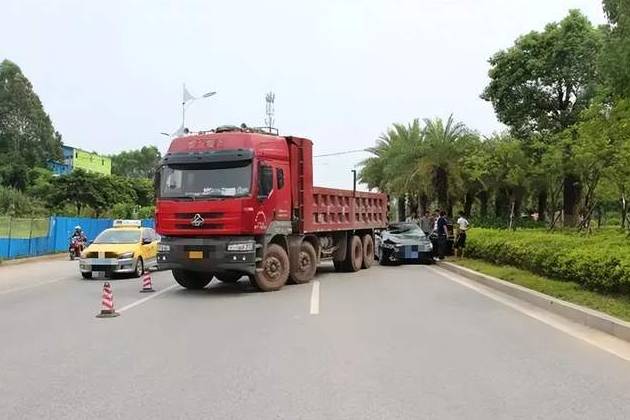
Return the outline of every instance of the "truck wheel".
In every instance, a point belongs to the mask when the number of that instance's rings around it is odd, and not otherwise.
[[[373,265],[375,257],[374,248],[374,243],[371,235],[367,234],[368,235],[363,236],[362,244],[363,248],[363,254],[362,269],[368,269]]]
[[[202,289],[209,284],[212,278],[208,273],[189,271],[190,270],[174,269],[172,271],[173,276],[178,284],[186,288],[195,290]]]
[[[301,284],[308,283],[315,275],[317,268],[317,258],[315,249],[311,243],[304,241],[301,243],[296,266],[291,268],[290,279],[296,284]]]
[[[343,272],[347,271],[346,268],[345,260],[343,261],[341,261],[333,260],[333,264],[336,272]]]
[[[214,276],[220,281],[224,283],[236,283],[242,276],[243,275],[239,273],[229,272],[225,272],[221,273],[215,273]]]
[[[351,239],[349,247],[346,258],[346,263],[347,271],[356,272],[360,270],[363,262],[363,248],[361,239],[357,235],[353,235]]]
[[[289,276],[289,259],[287,253],[280,245],[274,244],[270,244],[265,251],[260,269],[257,269],[254,280],[256,287],[262,291],[273,291],[278,290],[286,284]]]

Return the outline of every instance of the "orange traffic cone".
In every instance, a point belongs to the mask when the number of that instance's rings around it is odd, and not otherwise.
[[[143,280],[143,286],[141,290],[140,289],[140,293],[148,293],[156,291],[152,288],[152,281],[151,276],[149,271],[147,270],[144,275]]]
[[[109,282],[105,282],[103,287],[102,304],[102,308],[100,313],[95,316],[101,318],[107,318],[116,317],[120,315],[119,313],[115,312],[114,308],[113,299],[113,295],[111,285]]]

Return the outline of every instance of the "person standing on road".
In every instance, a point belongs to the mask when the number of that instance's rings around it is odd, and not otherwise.
[[[420,225],[421,229],[425,234],[428,238],[429,237],[433,229],[434,221],[429,212],[425,211],[423,216],[420,219]]]
[[[457,221],[458,232],[454,247],[455,249],[455,257],[459,256],[460,258],[464,258],[464,251],[467,234],[467,229],[468,231],[470,225],[463,212],[460,212]]]
[[[445,212],[441,210],[440,215],[437,221],[437,227],[438,259],[440,260],[444,260],[446,255],[446,250],[448,235],[448,223]]]

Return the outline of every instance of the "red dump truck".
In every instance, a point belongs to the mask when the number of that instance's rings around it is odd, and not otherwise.
[[[370,267],[374,260],[374,231],[387,226],[388,200],[384,194],[313,187],[312,142],[304,138],[276,135],[263,130],[230,126],[177,138],[173,140],[156,173],[156,229],[162,237],[158,252],[158,263],[161,269],[172,269],[173,276],[180,285],[193,289],[204,288],[214,277],[224,282],[234,282],[246,274],[254,286],[263,291],[278,290],[288,282],[307,283],[312,279],[321,260],[332,260],[337,271],[356,271]]]

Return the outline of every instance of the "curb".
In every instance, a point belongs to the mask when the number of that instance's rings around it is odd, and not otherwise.
[[[500,279],[480,273],[470,269],[447,262],[440,262],[437,266],[482,284],[486,286],[522,300],[553,313],[564,317],[572,321],[600,331],[626,341],[630,342],[630,323],[603,313],[552,297]]]
[[[68,256],[68,252],[63,252],[59,253],[51,254],[34,257],[20,258],[16,259],[4,260],[0,261],[0,267],[7,266],[23,264],[33,262],[43,261],[48,260],[57,259]]]

